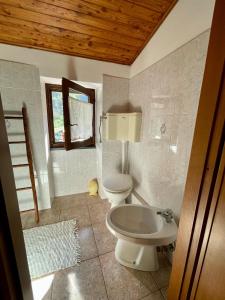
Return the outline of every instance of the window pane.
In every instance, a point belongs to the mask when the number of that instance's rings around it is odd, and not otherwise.
[[[70,87],[69,92],[69,97],[70,97],[75,100],[82,102],[86,102],[87,103],[89,102],[89,98],[88,95],[82,93],[78,91],[72,90]]]
[[[53,118],[54,132],[55,142],[64,142],[64,126],[63,109],[62,92],[54,91],[52,91],[52,102],[53,114]]]
[[[92,121],[93,119],[93,104],[89,103],[89,96],[78,91],[76,91],[70,88],[69,91],[69,99],[70,117],[70,121],[72,125],[70,129],[71,131],[71,142],[79,141],[83,141],[88,139],[92,137],[93,135]]]

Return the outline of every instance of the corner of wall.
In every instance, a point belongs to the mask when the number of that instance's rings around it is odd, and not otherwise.
[[[136,59],[131,66],[130,71],[129,78],[133,77],[179,48],[210,28],[215,4],[215,0],[179,0],[172,10],[145,47]]]

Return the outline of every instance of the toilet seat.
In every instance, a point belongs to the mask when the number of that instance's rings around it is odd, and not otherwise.
[[[106,191],[113,193],[122,193],[131,189],[133,184],[131,175],[125,174],[116,174],[114,175],[113,175],[104,180],[103,185]]]

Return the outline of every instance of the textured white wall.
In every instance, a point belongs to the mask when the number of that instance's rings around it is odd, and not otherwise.
[[[0,51],[1,59],[12,61],[25,63],[35,65],[39,69],[40,75],[53,78],[58,78],[65,77],[71,80],[81,81],[86,82],[90,82],[101,83],[103,74],[107,74],[129,78],[129,73],[130,67],[118,64],[82,58],[38,50],[2,44],[0,44]]]
[[[200,34],[210,28],[212,19],[215,0],[179,0],[178,2],[162,24],[148,43],[131,66],[130,73],[131,78],[153,64]]]
[[[0,91],[4,110],[13,111],[21,111],[23,103],[25,103],[27,108],[29,121],[30,134],[32,146],[36,176],[38,199],[40,209],[42,209],[50,207],[50,198],[48,180],[47,161],[44,144],[45,138],[44,133],[41,103],[40,78],[38,69],[34,66],[0,60]],[[20,210],[24,210],[33,208],[33,203],[32,190],[27,191],[18,192],[18,197]],[[17,164],[26,162],[26,156],[25,145],[11,145],[12,162]],[[13,171],[16,179],[16,186],[19,187],[29,186],[30,184],[28,168],[18,168]],[[11,126],[10,126],[9,130],[14,133],[22,133],[23,129],[21,121],[10,121]],[[10,136],[11,141],[16,138],[22,139],[24,135]]]
[[[139,193],[149,204],[162,208],[172,208],[178,218],[179,217],[190,154],[197,111],[208,43],[209,35],[209,30],[150,67],[130,80],[129,89],[129,96],[131,107],[141,109],[143,114],[142,124],[141,143],[129,143],[129,155],[130,173],[133,177],[135,182],[135,191]],[[160,127],[164,124],[165,133],[161,133]]]
[[[55,196],[71,195],[72,194],[87,192],[87,185],[89,180],[97,177],[97,170],[96,149],[75,149],[70,151],[60,150],[52,150],[51,152],[52,168],[53,176],[54,192]]]
[[[129,92],[129,79],[122,78],[104,75],[103,80],[103,113],[112,112],[128,112]],[[103,141],[102,146],[102,175],[103,179],[111,175],[111,174],[121,172],[121,168],[122,150],[120,141]]]

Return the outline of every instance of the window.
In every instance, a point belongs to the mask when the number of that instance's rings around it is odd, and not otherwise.
[[[48,122],[50,146],[52,148],[64,148],[67,150],[78,148],[91,147],[95,147],[95,126],[94,122],[95,118],[95,90],[86,88],[64,78],[62,80],[62,85],[46,84],[46,96],[47,102]]]

